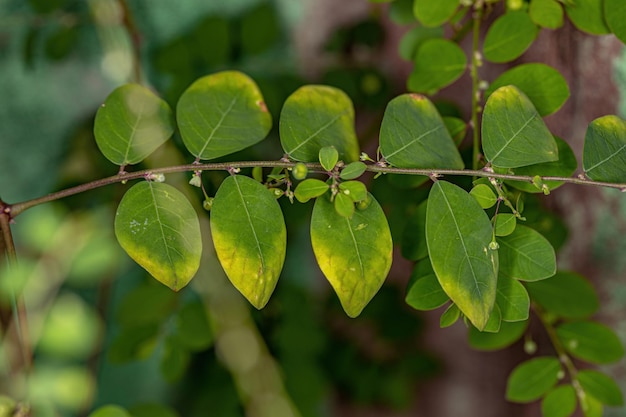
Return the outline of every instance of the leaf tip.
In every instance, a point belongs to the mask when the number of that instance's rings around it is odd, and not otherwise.
[[[265,112],[266,114],[268,111],[268,109],[265,102],[262,100],[257,100],[255,104],[261,109],[261,111]]]

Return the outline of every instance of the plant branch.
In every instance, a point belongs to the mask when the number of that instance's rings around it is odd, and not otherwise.
[[[140,53],[141,39],[141,35],[136,25],[128,4],[126,0],[118,0],[118,3],[123,11],[123,24],[131,40],[132,49],[133,73],[134,82],[141,83],[142,79],[141,58]]]
[[[472,82],[471,111],[472,134],[473,136],[472,169],[477,171],[480,151],[479,122],[478,118],[480,99],[478,69],[481,65],[482,59],[479,54],[480,26],[483,7],[482,2],[478,2],[472,15],[473,23],[472,49],[471,54],[471,64],[470,71]]]

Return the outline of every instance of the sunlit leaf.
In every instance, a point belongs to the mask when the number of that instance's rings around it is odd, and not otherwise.
[[[105,157],[115,164],[122,166],[139,163],[171,137],[174,131],[174,125],[172,112],[168,104],[145,87],[134,84],[127,84],[116,89],[107,98],[102,106],[98,109],[94,123],[94,133],[97,145]]]
[[[440,318],[440,327],[445,328],[449,327],[456,323],[461,316],[461,312],[458,306],[453,302],[442,314]]]
[[[193,155],[202,160],[213,159],[250,147],[266,137],[272,125],[272,118],[267,109],[260,91],[255,82],[246,75],[236,71],[225,71],[203,77],[195,81],[181,96],[178,102],[176,112],[179,129],[185,146]]]
[[[413,60],[415,65],[407,81],[407,86],[409,91],[421,93],[432,94],[444,87],[451,84],[459,78],[467,70],[467,57],[461,48],[455,43],[446,39],[439,39],[436,38],[423,41],[417,49]]]
[[[132,259],[144,268],[156,279],[176,292],[186,286],[198,270],[202,249],[199,221],[195,211],[185,196],[175,188],[167,184],[148,181],[142,181],[132,187],[126,192],[117,209],[115,220],[115,234],[119,243]]]
[[[614,379],[607,375],[598,371],[592,370],[582,370],[577,373],[576,378],[584,389],[586,393],[590,394],[604,404],[611,406],[620,406],[624,404],[623,394]]]
[[[443,289],[464,314],[480,330],[484,330],[495,303],[497,280],[498,253],[488,248],[492,235],[492,227],[488,217],[473,197],[457,186],[445,181],[437,181],[430,190],[426,218],[426,238],[432,266]]]
[[[542,27],[553,29],[559,29],[563,24],[563,19],[564,11],[558,0],[531,0],[529,10],[529,15],[533,22]]]
[[[492,189],[489,185],[483,184],[479,184],[474,186],[470,192],[470,195],[476,199],[476,200],[483,209],[486,209],[494,206],[497,201],[497,197]]]
[[[218,258],[231,283],[237,288],[252,305],[259,309],[265,306],[274,290],[283,266],[286,253],[286,229],[282,212],[278,203],[272,194],[261,184],[247,176],[233,175],[223,181],[215,196],[211,213],[211,230],[215,248]]]
[[[495,232],[496,236],[507,236],[513,233],[517,225],[517,221],[515,215],[508,213],[500,213],[496,215],[495,224]]]
[[[392,241],[386,217],[377,201],[371,196],[371,203],[363,210],[356,210],[351,218],[341,217],[336,211],[329,199],[322,197],[317,199],[312,213],[310,233],[314,253],[321,270],[334,289],[347,315],[351,317],[357,317],[382,286],[390,268],[392,260]]]
[[[284,151],[291,159],[307,162],[317,162],[320,149],[326,146],[334,146],[339,154],[339,158],[347,163],[359,160],[359,147],[354,128],[354,108],[351,100],[344,92],[334,87],[314,85],[308,85],[300,88],[290,95],[285,102],[280,115],[280,140]]]
[[[626,3],[621,0],[603,0],[604,6],[604,16],[606,23],[614,35],[624,43],[626,44]]]
[[[340,174],[340,178],[344,180],[352,180],[357,178],[361,176],[366,170],[366,166],[363,162],[357,161],[348,164],[341,170]]]
[[[626,182],[626,171],[624,168],[626,165],[626,121],[616,116],[610,115],[593,120],[588,127],[585,138],[583,153],[583,168],[587,176],[592,179],[597,181],[612,182]]]
[[[339,156],[338,152],[334,146],[325,146],[319,150],[319,161],[323,168],[327,171],[332,171],[335,166],[338,162]]]
[[[517,225],[515,231],[510,235],[496,238],[499,246],[500,271],[501,275],[525,281],[535,281],[545,279],[553,276],[556,272],[556,256],[553,247],[540,233],[533,229],[522,225]]]
[[[510,375],[507,384],[506,397],[508,401],[523,403],[528,403],[540,398],[556,384],[561,367],[559,360],[555,357],[539,357],[524,362],[516,367]]]
[[[329,184],[323,181],[314,178],[310,178],[303,181],[298,184],[294,191],[294,195],[298,201],[304,203],[308,201],[313,198],[318,197],[324,194],[329,188]]]
[[[486,159],[495,166],[503,168],[513,168],[558,160],[558,148],[555,140],[531,102],[520,90],[513,86],[501,87],[491,94],[485,105],[482,124],[483,147]]]
[[[526,12],[520,11],[513,11],[505,14],[496,19],[489,29],[485,37],[483,51],[485,58],[490,61],[498,63],[502,63],[511,61],[523,54],[536,38],[538,31],[537,27]]]
[[[482,332],[472,326],[469,333],[469,342],[470,346],[476,349],[486,351],[490,351],[502,349],[511,345],[521,338],[525,331],[528,325],[527,321],[510,322],[502,321],[499,332],[495,333]]]
[[[558,316],[566,318],[579,319],[586,318],[592,315],[599,308],[599,302],[598,297],[591,283],[582,276],[572,272],[567,272],[559,271],[552,278],[545,280],[527,283],[526,287],[533,300],[549,312]]]
[[[620,340],[611,329],[599,323],[588,321],[573,322],[565,323],[556,328],[556,332],[564,347],[572,356],[592,363],[601,364],[615,362],[624,357],[624,348]]]
[[[565,10],[569,18],[572,22],[579,30],[595,35],[601,35],[611,33],[605,21],[603,5],[604,0],[576,0],[571,2],[564,2]]]
[[[541,406],[543,417],[570,417],[576,409],[577,405],[577,398],[576,393],[572,385],[568,384],[560,385],[549,391],[542,401]]]
[[[414,2],[413,9],[415,17],[425,26],[432,27],[440,26],[451,18],[456,10],[459,6],[459,0],[440,0],[436,1],[428,0],[415,0]]]
[[[461,169],[464,165],[460,155],[438,112],[432,103],[424,96],[413,94],[404,94],[390,101],[385,111],[380,131],[380,150],[386,161],[395,166],[403,168],[438,168]]]

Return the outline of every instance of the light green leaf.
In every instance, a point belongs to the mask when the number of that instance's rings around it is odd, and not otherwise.
[[[593,370],[582,370],[577,373],[576,378],[586,392],[591,395],[604,404],[611,406],[620,406],[624,405],[624,399],[620,388],[614,380],[613,378],[603,373]]]
[[[535,39],[537,35],[538,31],[537,27],[526,12],[520,11],[513,11],[505,14],[496,19],[493,24],[489,28],[484,41],[483,52],[486,59],[492,62],[501,63],[512,61],[522,55]]]
[[[619,0],[603,0],[604,6],[604,16],[606,23],[614,35],[624,43],[626,44],[626,2]]]
[[[489,185],[483,184],[479,184],[474,186],[470,192],[470,195],[472,195],[483,209],[486,209],[492,207],[496,204],[497,200],[497,196]]]
[[[578,163],[574,154],[570,146],[563,140],[557,137],[554,138],[557,144],[559,159],[556,161],[537,164],[520,167],[513,169],[516,175],[530,176],[534,177],[535,175],[546,176],[555,176],[568,177],[572,175],[578,167]],[[520,190],[531,193],[541,193],[542,191],[532,184],[527,182],[517,181],[508,181],[507,179],[506,183],[511,186]],[[542,181],[550,190],[554,190],[565,183],[561,181]]]
[[[335,196],[334,201],[334,206],[337,213],[341,216],[347,218],[351,218],[355,211],[354,202],[349,196],[343,193],[340,193]]]
[[[549,312],[561,317],[573,319],[581,319],[586,318],[595,313],[599,306],[599,301],[596,293],[590,282],[582,276],[572,272],[566,272],[558,271],[555,276],[549,279],[540,281],[527,283],[526,287],[533,300]]]
[[[594,397],[588,394],[581,398],[580,399],[580,405],[583,411],[585,417],[603,417],[603,406],[601,402]]]
[[[492,351],[502,349],[511,345],[521,338],[525,331],[528,325],[527,321],[510,322],[502,321],[499,332],[495,333],[482,332],[472,326],[469,333],[469,345],[475,349],[485,351]]]
[[[624,348],[620,340],[611,329],[599,323],[588,321],[573,322],[565,323],[556,328],[556,332],[564,347],[572,356],[596,364],[601,364],[615,362],[624,357]]]
[[[341,90],[329,86],[309,85],[300,88],[288,97],[283,106],[280,117],[280,140],[284,151],[291,159],[307,162],[317,162],[319,150],[326,146],[334,146],[339,154],[339,158],[347,163],[359,160],[360,151],[354,127],[354,112],[353,105],[349,97]]]
[[[548,392],[542,401],[541,406],[543,417],[570,417],[576,409],[577,403],[577,398],[576,393],[572,385],[568,384],[564,384],[556,387]]]
[[[239,290],[252,305],[259,309],[265,306],[273,292],[282,269],[286,253],[286,229],[282,212],[278,203],[269,191],[263,185],[248,177],[236,175],[228,177],[220,186],[215,196],[211,213],[211,228],[215,249],[219,260],[232,284]]]
[[[514,168],[522,166],[554,161],[558,160],[558,148],[555,140],[531,102],[520,90],[513,86],[505,86],[498,89],[490,96],[485,105],[482,122],[482,134],[484,154],[488,161],[498,168]]]
[[[526,95],[535,107],[540,116],[545,116],[551,114],[560,109],[570,95],[569,87],[566,81],[559,71],[543,63],[530,63],[517,66],[503,73],[491,83],[485,94],[487,98],[495,91],[501,87],[509,85],[513,85]]]
[[[367,208],[355,211],[350,219],[338,215],[329,199],[322,197],[316,200],[311,219],[311,239],[314,253],[321,270],[334,289],[347,315],[351,317],[357,317],[381,287],[390,269],[392,260],[392,241],[386,217],[377,201],[370,194],[371,202]]]
[[[224,71],[198,79],[182,94],[177,105],[177,119],[180,132],[185,146],[193,155],[202,160],[213,159],[239,151],[256,144],[267,136],[272,125],[272,117],[268,111],[258,86],[245,74],[235,71]]]
[[[530,299],[528,293],[523,285],[517,280],[502,276],[498,276],[496,303],[499,307],[502,315],[502,320],[512,322],[527,320],[529,315],[530,303]]]
[[[401,248],[402,256],[409,260],[416,261],[428,257],[428,250],[426,242],[425,228],[427,205],[427,200],[418,205],[414,212],[409,218],[402,235]]]
[[[559,29],[563,24],[563,8],[557,0],[531,0],[529,10],[529,15],[533,22],[542,27],[553,29]]]
[[[323,181],[316,179],[311,178],[303,181],[298,184],[294,191],[294,195],[299,202],[304,203],[310,200],[310,199],[318,197],[324,194],[329,188],[329,184]]]
[[[118,406],[114,405],[105,405],[90,413],[88,417],[132,417],[126,410]]]
[[[451,326],[458,321],[461,316],[461,311],[455,303],[452,303],[442,314],[440,318],[440,328],[446,328]]]
[[[572,23],[580,30],[595,35],[601,35],[611,33],[604,19],[603,2],[606,0],[575,0],[572,2],[565,2],[565,9],[568,16]]]
[[[545,279],[553,276],[556,272],[556,256],[552,246],[540,233],[533,229],[522,225],[517,225],[515,231],[510,235],[496,238],[499,245],[500,274],[512,278],[525,281],[535,281]]]
[[[175,188],[166,184],[147,181],[142,181],[132,187],[126,192],[117,209],[115,220],[115,234],[119,243],[132,259],[145,269],[156,279],[176,292],[187,285],[199,268],[202,246],[198,217],[192,206],[183,194]]]
[[[359,181],[346,181],[339,184],[339,192],[349,197],[353,202],[357,202],[365,200],[367,198],[368,194],[365,184]]]
[[[429,195],[426,218],[426,237],[429,254],[433,268],[444,291],[478,329],[484,330],[495,303],[497,280],[498,253],[488,248],[492,235],[491,222],[474,198],[457,186],[445,181],[437,181],[433,186]]]
[[[451,84],[463,75],[467,68],[467,59],[465,54],[461,48],[455,43],[449,40],[436,38],[424,40],[416,51],[413,61],[415,65],[407,81],[407,87],[409,91],[429,94],[433,94],[440,89]]]
[[[347,164],[341,171],[339,176],[343,180],[352,180],[357,178],[361,176],[366,170],[367,166],[363,162],[358,161]]]
[[[501,311],[497,303],[493,307],[492,313],[490,314],[489,319],[483,331],[484,332],[496,333],[499,332],[502,321]]]
[[[506,395],[507,400],[514,402],[523,403],[531,402],[540,398],[556,384],[561,367],[559,360],[554,357],[539,357],[524,362],[516,367],[512,372],[508,378]]]
[[[320,149],[318,158],[323,168],[327,171],[332,171],[335,166],[338,162],[339,156],[338,152],[334,146],[325,146]]]
[[[116,89],[108,96],[104,103],[97,111],[94,124],[94,135],[98,147],[105,157],[115,164],[122,166],[139,163],[170,138],[174,131],[174,124],[172,112],[168,104],[145,87],[134,84],[127,84]]]
[[[440,307],[450,300],[449,298],[442,288],[437,279],[435,274],[429,274],[422,276],[418,276],[416,273],[417,269],[414,269],[409,282],[405,299],[407,304],[416,309],[426,311],[435,309]]]
[[[495,224],[495,232],[496,236],[507,236],[513,233],[517,225],[517,221],[515,215],[508,213],[500,213],[496,215]]]
[[[385,111],[380,131],[380,147],[382,155],[388,163],[401,168],[437,168],[462,169],[464,165],[459,153],[434,105],[424,96],[413,94],[405,94],[395,98],[389,102]]]
[[[415,17],[425,26],[430,27],[434,27],[439,26],[448,21],[454,14],[459,5],[459,0],[440,0],[436,1],[428,0],[415,0],[414,2],[413,9]]]
[[[587,176],[592,179],[597,181],[612,182],[626,182],[626,171],[624,168],[626,165],[626,122],[617,116],[609,115],[593,120],[588,127],[585,138],[583,153],[583,168]]]

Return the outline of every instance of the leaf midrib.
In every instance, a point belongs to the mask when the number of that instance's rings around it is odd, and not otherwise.
[[[252,224],[252,219],[245,200],[243,193],[237,180],[237,176],[233,176],[234,182],[243,207],[248,220],[248,223],[252,232],[256,246],[261,262],[261,272],[264,273],[266,266],[265,261],[261,247],[260,241],[257,234],[253,222]]]

